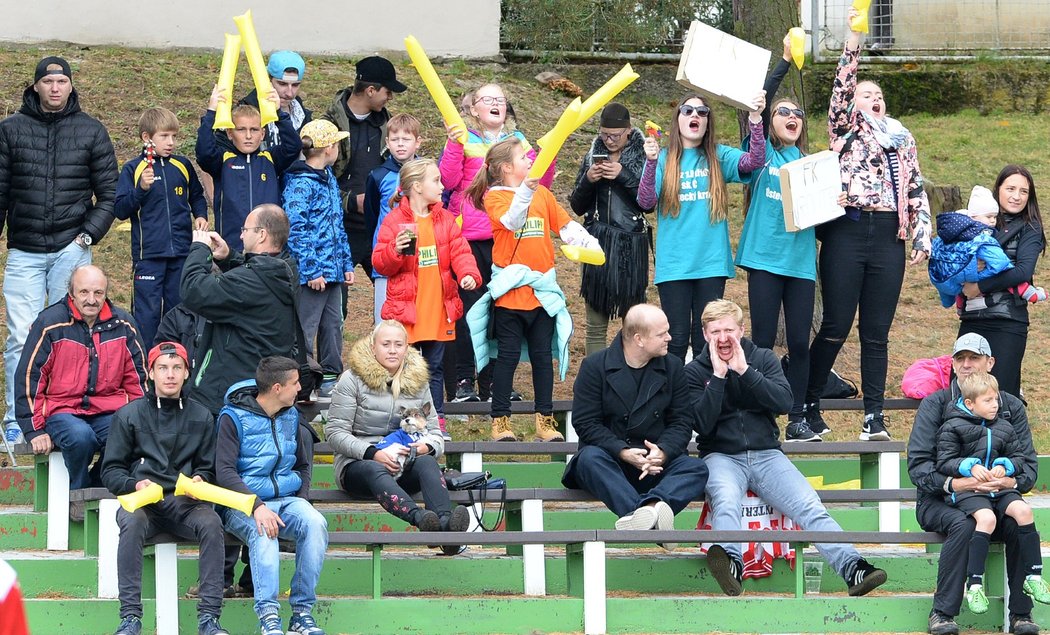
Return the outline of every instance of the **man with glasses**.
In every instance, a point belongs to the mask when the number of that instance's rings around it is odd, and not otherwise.
[[[606,347],[608,324],[611,316],[622,318],[630,307],[645,301],[645,292],[649,277],[648,272],[650,237],[649,226],[637,201],[637,191],[645,160],[643,135],[639,129],[632,127],[628,110],[621,104],[614,102],[605,106],[600,118],[600,133],[583,159],[570,198],[571,209],[583,219],[584,227],[598,240],[607,256],[607,264],[600,266],[582,265],[581,294],[586,301],[587,320],[586,353],[590,354]]]

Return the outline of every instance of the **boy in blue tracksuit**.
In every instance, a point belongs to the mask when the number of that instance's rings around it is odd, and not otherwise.
[[[266,151],[260,150],[264,132],[259,111],[251,105],[243,104],[235,106],[232,111],[233,128],[226,131],[225,137],[213,130],[216,108],[220,102],[230,99],[225,90],[215,86],[207,110],[202,116],[195,151],[198,164],[214,180],[214,203],[215,229],[232,249],[242,250],[241,229],[250,211],[259,205],[267,203],[280,205],[281,197],[280,175],[300,156],[301,142],[287,113],[279,110],[277,125],[281,140],[280,144]],[[279,105],[279,96],[272,90],[266,98]]]
[[[422,141],[420,134],[421,125],[418,119],[408,114],[399,114],[392,117],[387,123],[387,133],[386,142],[389,155],[383,164],[371,171],[366,180],[364,206],[364,213],[367,235],[371,237],[371,246],[374,251],[378,235],[378,230],[390,209],[390,200],[399,188],[401,167],[405,162],[414,159]],[[373,269],[372,275],[375,287],[374,300],[374,317],[376,324],[381,320],[380,313],[386,298],[386,278]]]
[[[132,231],[133,289],[133,314],[144,343],[152,345],[161,317],[180,302],[179,286],[182,267],[191,243],[193,229],[208,229],[207,206],[203,189],[192,164],[187,158],[173,154],[180,125],[176,115],[166,108],[147,109],[139,119],[140,136],[146,147],[141,155],[127,162],[123,167],[118,182],[114,212],[116,218],[123,220],[131,219]]]

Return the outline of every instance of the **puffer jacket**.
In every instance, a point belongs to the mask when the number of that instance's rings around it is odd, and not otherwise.
[[[205,407],[193,401],[181,398],[161,398],[151,388],[143,398],[138,399],[119,409],[113,417],[106,446],[101,475],[103,484],[115,495],[122,495],[134,491],[136,483],[143,479],[149,479],[170,493],[174,488],[180,473],[190,477],[199,475],[206,482],[215,483],[214,459],[216,439],[214,418]]]
[[[407,197],[402,199],[397,207],[391,210],[380,227],[372,259],[374,270],[388,278],[387,297],[381,312],[382,319],[395,319],[405,324],[417,323],[415,303],[418,285],[418,255],[402,255],[396,248],[395,241],[399,224],[414,222],[414,215]],[[441,280],[443,303],[449,321],[454,322],[462,316],[464,311],[456,280],[470,275],[480,286],[482,278],[468,243],[464,240],[453,216],[438,203],[433,203],[430,208],[438,259],[438,268]]]
[[[840,56],[829,107],[829,125],[830,149],[840,153],[840,171],[849,206],[864,209],[878,206],[882,199],[872,181],[888,178],[885,154],[867,121],[852,105],[856,89],[860,50],[851,50],[847,47]],[[899,223],[898,240],[912,240],[912,249],[929,253],[931,245],[931,219],[930,208],[919,166],[914,137],[909,134],[906,145],[898,151],[899,165],[897,201],[896,207]]]
[[[353,266],[348,239],[343,226],[340,195],[335,176],[329,167],[319,171],[300,159],[290,167],[284,177],[282,204],[290,223],[288,247],[298,263],[300,286],[323,275],[328,284],[338,284],[344,280],[344,274],[353,271]]]
[[[64,111],[55,113],[45,112],[33,87],[29,85],[23,93],[23,104],[20,111],[0,122],[0,230],[6,221],[8,247],[32,253],[54,253],[66,247],[82,232],[89,234],[97,245],[112,224],[118,172],[116,157],[108,132],[100,122],[81,111],[77,91],[73,88]]]
[[[942,306],[947,307],[954,306],[956,298],[961,292],[964,282],[975,282],[998,274],[1014,266],[996,239],[991,228],[957,211],[937,215],[937,236],[933,239],[928,271],[930,279],[939,293]],[[983,270],[978,270],[978,259],[985,263]]]
[[[988,469],[998,466],[1004,467],[1007,476],[1015,476],[1025,465],[1024,450],[1011,424],[1003,419],[985,420],[968,410],[960,397],[951,410],[951,414],[937,430],[937,471],[944,477],[970,477],[974,466],[979,464]],[[947,503],[955,503],[966,498],[985,494],[976,492],[953,492],[946,496]],[[1000,491],[1000,495],[1005,491],[1018,492],[1014,489]]]
[[[389,433],[399,428],[398,410],[401,405],[407,408],[422,408],[424,404],[430,404],[426,434],[422,440],[433,448],[435,459],[443,454],[444,446],[429,386],[429,374],[426,362],[418,350],[412,347],[408,348],[401,377],[400,394],[395,400],[389,384],[390,374],[376,361],[370,337],[363,337],[354,344],[351,350],[347,370],[340,378],[333,392],[324,434],[335,453],[335,473],[338,479],[348,464],[358,460],[370,460],[376,451],[375,445]]]
[[[520,131],[504,132],[495,139],[489,140],[481,133],[468,129],[468,140],[466,145],[450,140],[446,144],[440,160],[439,166],[444,187],[452,191],[448,209],[456,216],[462,216],[462,226],[463,236],[471,241],[492,239],[491,221],[484,209],[477,209],[466,196],[466,191],[477,173],[482,167],[489,148],[496,143],[512,136],[517,137],[527,151],[530,159],[535,160],[537,154]],[[549,188],[552,184],[556,168],[556,162],[552,162],[545,174],[540,178],[540,184]]]

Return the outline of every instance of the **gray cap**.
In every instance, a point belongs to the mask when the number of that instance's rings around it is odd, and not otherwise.
[[[955,343],[953,353],[953,357],[963,351],[968,351],[985,356],[992,356],[991,346],[984,337],[976,333],[971,332],[963,335],[958,338]]]

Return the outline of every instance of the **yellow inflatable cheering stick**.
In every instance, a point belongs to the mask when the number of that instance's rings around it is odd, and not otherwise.
[[[198,482],[180,473],[176,484],[175,495],[189,495],[196,499],[217,504],[243,512],[246,516],[251,516],[256,497],[254,494],[244,494],[204,482]]]
[[[789,37],[790,53],[793,61],[797,68],[801,70],[805,60],[805,32],[803,28],[799,27],[794,27],[789,30]]]
[[[567,138],[579,125],[578,121],[581,108],[581,100],[577,97],[570,104],[562,114],[554,128],[543,137],[548,141],[542,147],[527,175],[531,178],[538,178],[542,177],[557,155]]]
[[[605,254],[602,250],[598,249],[563,244],[560,249],[566,257],[570,260],[587,264],[599,266],[605,264],[606,260]]]
[[[851,29],[858,32],[865,33],[869,33],[869,11],[871,0],[854,0],[852,6],[859,14],[850,24]]]
[[[164,496],[162,487],[156,483],[152,483],[142,489],[123,495],[117,497],[118,501],[127,512],[133,513],[140,508],[161,501]]]
[[[581,104],[581,108],[575,127],[578,128],[640,76],[633,70],[630,64],[625,64],[618,73],[611,78]],[[537,145],[544,148],[554,130],[552,130],[538,140]]]
[[[244,47],[245,53],[257,93],[262,127],[278,120],[276,107],[270,100],[266,98],[273,89],[261,52],[250,9],[244,14],[233,18],[239,31]],[[232,94],[227,94],[228,100],[232,100]]]
[[[239,61],[241,45],[241,37],[237,35],[225,34],[225,43],[218,83],[219,87],[225,90],[226,100],[218,102],[213,129],[227,129],[235,127],[231,115],[232,107],[232,99],[234,84],[234,79]]]
[[[459,137],[460,144],[465,144],[467,140],[466,127],[459,111],[453,102],[421,45],[414,36],[410,35],[404,39],[405,46],[411,60],[441,114],[446,125],[450,126],[458,125],[461,131]]]

